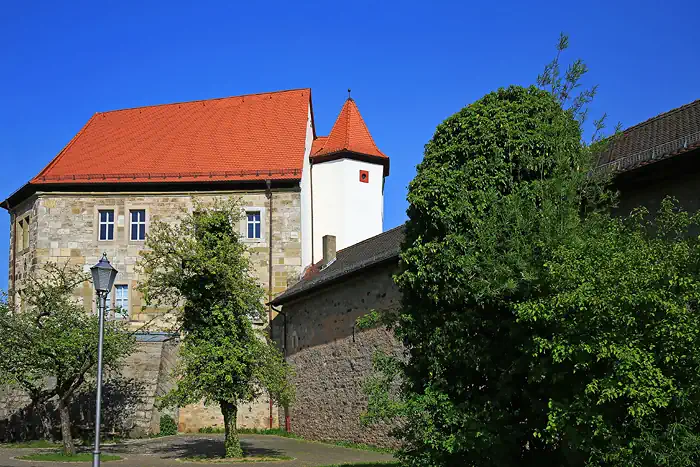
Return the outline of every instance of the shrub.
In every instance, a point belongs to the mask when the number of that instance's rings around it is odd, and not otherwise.
[[[171,416],[167,414],[163,414],[160,418],[160,429],[159,436],[166,436],[177,435],[178,431],[178,427],[175,421]]]

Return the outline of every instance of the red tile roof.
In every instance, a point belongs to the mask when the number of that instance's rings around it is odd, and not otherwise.
[[[293,90],[153,106],[96,113],[50,164],[31,180],[30,184],[55,183],[143,182],[156,181],[224,181],[274,179],[300,179],[302,167],[310,101],[310,89]]]
[[[317,152],[312,152],[312,156],[319,156],[337,153],[347,151],[388,160],[388,157],[378,149],[361,115],[357,106],[352,98],[348,98],[343,107],[329,135],[325,140],[322,147]]]
[[[322,149],[328,137],[326,136],[319,136],[313,141],[312,146],[311,153],[309,153],[313,156],[314,155]]]

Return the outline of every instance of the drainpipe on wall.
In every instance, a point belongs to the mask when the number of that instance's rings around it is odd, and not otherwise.
[[[268,303],[272,301],[273,279],[273,226],[272,222],[273,216],[273,199],[271,187],[271,181],[269,178],[266,182],[267,189],[266,192],[269,202],[269,220],[268,225],[269,239],[268,252],[269,250],[268,261]],[[268,311],[269,335],[271,341],[273,337],[272,330],[272,305],[269,304]],[[269,398],[269,428],[273,429],[273,404],[272,397]]]

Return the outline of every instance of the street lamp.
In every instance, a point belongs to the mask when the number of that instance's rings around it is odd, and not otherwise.
[[[97,307],[99,315],[98,361],[97,364],[97,384],[96,405],[95,428],[95,436],[93,458],[93,467],[99,467],[100,463],[100,433],[101,411],[102,373],[104,323],[104,315],[106,311],[106,299],[114,283],[118,271],[108,261],[106,253],[103,253],[102,257],[96,265],[90,268],[92,275],[94,287],[97,295]]]

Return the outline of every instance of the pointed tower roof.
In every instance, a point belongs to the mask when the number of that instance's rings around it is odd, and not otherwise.
[[[389,159],[376,145],[364,121],[354,100],[349,97],[346,101],[328,137],[318,137],[314,142],[312,149],[311,157],[314,162],[320,162],[342,158],[353,158],[381,164],[385,166],[385,176],[388,175]]]

